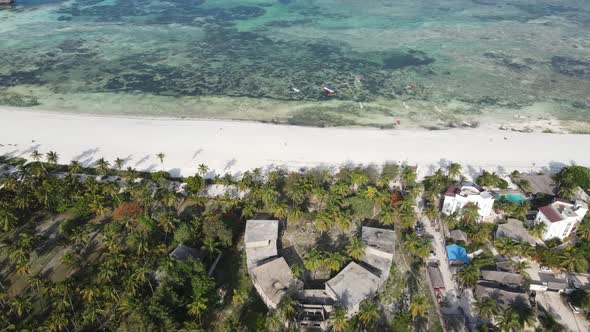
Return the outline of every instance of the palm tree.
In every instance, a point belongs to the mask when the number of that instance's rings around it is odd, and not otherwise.
[[[409,233],[404,239],[404,249],[408,251],[411,254],[420,258],[426,258],[429,254],[430,250],[430,246],[428,242],[419,238],[415,233]]]
[[[522,203],[515,205],[515,207],[512,213],[512,215],[516,218],[521,220],[525,219],[526,215],[529,210],[529,206],[526,202],[522,202]]]
[[[164,171],[164,160],[166,156],[164,153],[161,152],[156,155],[157,157],[160,161],[162,166],[162,170]]]
[[[577,227],[576,234],[577,235],[579,239],[586,241],[590,241],[590,219],[586,219]]]
[[[347,329],[349,325],[349,323],[346,316],[346,312],[343,308],[339,307],[338,306],[330,315],[330,319],[329,317],[328,322],[332,324],[334,331],[338,332],[343,331]]]
[[[220,250],[218,249],[219,243],[212,238],[207,238],[203,241],[203,245],[201,248],[209,257],[213,257],[218,254],[219,254]]]
[[[494,244],[499,253],[503,255],[511,255],[515,253],[517,251],[518,247],[518,243],[510,238],[500,238],[494,242]]]
[[[352,237],[349,243],[346,247],[346,251],[347,255],[353,259],[358,261],[359,260],[363,257],[365,253],[364,250],[366,246],[366,244],[358,238],[354,237],[353,239]]]
[[[416,174],[412,167],[407,165],[405,165],[402,170],[400,177],[404,185],[404,190],[409,186],[413,185],[416,179]]]
[[[521,261],[516,261],[512,264],[514,267],[518,272],[520,274],[524,277],[527,278],[529,277],[528,273],[526,271],[529,267],[530,269],[530,264],[525,260],[519,260]]]
[[[120,158],[116,158],[114,162],[114,167],[118,170],[120,171],[124,165],[125,164],[125,160]]]
[[[359,309],[358,318],[363,327],[371,327],[375,320],[376,320],[380,317],[377,306],[374,301],[368,300],[364,300],[361,304]]]
[[[461,173],[462,167],[460,164],[456,163],[451,163],[448,168],[447,175],[448,177],[452,179],[456,179]]]
[[[485,319],[490,319],[494,317],[494,316],[498,314],[498,303],[491,298],[486,297],[482,299],[477,299],[474,305],[475,310],[478,312],[480,318]]]
[[[202,315],[207,309],[207,307],[208,299],[203,297],[193,297],[192,302],[187,305],[187,313],[192,316],[200,320],[200,319]]]
[[[4,232],[8,232],[16,222],[17,218],[13,213],[6,209],[2,208],[0,208],[0,226]]]
[[[520,322],[520,318],[517,312],[513,312],[510,308],[504,310],[502,314],[499,319],[498,326],[502,332],[510,332],[517,331],[521,330],[522,326]]]
[[[434,204],[429,204],[424,210],[424,215],[430,220],[435,220],[440,216],[439,211],[436,206],[432,205]]]
[[[323,266],[324,254],[324,253],[320,251],[315,248],[313,248],[308,252],[304,254],[304,260],[303,260],[305,268],[313,272],[317,271],[318,270]]]
[[[39,161],[41,159],[42,155],[38,150],[33,150],[30,155],[33,160],[35,161]]]
[[[545,234],[547,230],[547,226],[546,224],[542,222],[537,222],[539,223],[534,223],[529,230],[529,233],[534,237],[540,239],[542,239]],[[588,230],[590,236],[590,227]]]
[[[563,254],[559,256],[560,266],[566,269],[567,271],[572,272],[576,271],[577,272],[587,272],[589,265],[588,261],[582,252],[578,251],[571,251]]]
[[[53,151],[51,151],[46,154],[46,156],[47,162],[53,164],[53,165],[57,165],[59,158],[59,157],[57,153]]]
[[[10,305],[10,312],[14,314],[20,319],[25,314],[30,311],[31,307],[32,309],[32,304],[27,299],[19,297],[18,297],[10,301],[9,307]]]
[[[479,207],[477,205],[473,204],[467,204],[461,209],[460,213],[462,220],[466,223],[475,223],[480,217],[479,211]]]
[[[491,234],[489,229],[481,224],[472,224],[469,228],[469,235],[472,241],[479,244],[483,244],[487,243],[490,238]]]
[[[79,161],[73,160],[69,163],[68,169],[71,174],[75,174],[81,172],[82,168],[82,166]]]
[[[480,277],[480,270],[478,266],[474,264],[470,264],[463,267],[462,269],[457,275],[461,284],[467,287],[471,287],[475,285],[478,281]]]
[[[347,230],[352,226],[352,222],[351,218],[347,215],[337,214],[336,219],[335,217],[335,222],[338,228],[343,232]]]
[[[276,218],[280,220],[284,220],[287,216],[289,211],[289,208],[287,204],[283,203],[276,203],[271,206],[272,213],[273,213]]]
[[[324,266],[328,269],[332,271],[337,271],[341,269],[346,259],[344,256],[339,253],[335,252],[336,253],[329,253],[324,257],[323,262]]]
[[[100,158],[96,163],[96,167],[99,174],[105,176],[109,173],[110,167],[110,163],[103,158]]]
[[[198,172],[203,178],[209,171],[209,167],[202,163],[198,165]]]
[[[428,306],[426,299],[424,296],[417,296],[412,299],[410,304],[409,306],[409,310],[412,316],[412,318],[415,318],[419,316],[424,316],[425,313]]]

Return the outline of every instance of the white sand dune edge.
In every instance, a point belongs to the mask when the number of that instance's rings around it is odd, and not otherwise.
[[[467,175],[474,175],[485,169],[500,172],[540,170],[556,170],[568,164],[590,165],[590,135],[568,135],[509,132],[487,128],[432,131],[413,129],[386,130],[355,128],[313,128],[244,122],[204,120],[131,118],[63,114],[20,109],[0,108],[0,155],[29,157],[31,151],[36,149],[41,152],[54,151],[59,152],[61,164],[77,159],[86,165],[91,165],[101,157],[111,161],[118,157],[126,159],[126,165],[141,170],[156,171],[162,168],[156,154],[162,151],[166,156],[163,167],[172,174],[187,176],[195,173],[200,162],[208,165],[213,172],[209,175],[229,173],[233,175],[258,167],[284,166],[293,170],[303,167],[335,167],[347,164],[381,164],[390,160],[419,165],[419,173],[423,175],[452,161],[461,163]]]

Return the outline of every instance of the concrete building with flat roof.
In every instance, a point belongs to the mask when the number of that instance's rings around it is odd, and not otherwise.
[[[250,272],[255,288],[265,304],[272,309],[276,309],[276,308],[284,296],[292,294],[302,289],[303,283],[297,279],[294,278],[289,267],[284,258],[280,257],[255,267]]]
[[[361,264],[363,265],[374,274],[380,278],[379,288],[384,286],[389,276],[394,254],[395,240],[395,232],[392,230],[369,227],[362,227],[362,232],[361,237],[366,246],[364,250],[365,254],[361,259]]]
[[[340,272],[333,278],[327,281],[325,285],[327,293],[345,309],[350,317],[357,313],[359,309],[360,303],[366,299],[373,297],[377,292],[381,283],[381,279],[358,264],[351,262]]]
[[[247,265],[249,270],[271,258],[277,256],[277,244],[279,224],[277,220],[247,220],[244,241],[247,259]]]

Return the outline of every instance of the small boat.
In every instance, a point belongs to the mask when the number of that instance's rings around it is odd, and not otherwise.
[[[334,95],[336,93],[335,90],[332,86],[324,86],[323,89],[326,93],[330,95]]]

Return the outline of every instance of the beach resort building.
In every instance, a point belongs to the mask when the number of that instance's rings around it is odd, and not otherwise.
[[[485,190],[479,186],[473,183],[464,183],[462,184],[454,184],[449,187],[445,193],[442,210],[443,214],[450,215],[458,211],[468,204],[474,204],[478,206],[481,218],[484,218],[490,215],[495,198],[493,194]]]
[[[279,227],[278,220],[247,220],[244,241],[246,251],[248,271],[259,265],[272,258],[277,256],[277,247],[278,229]]]
[[[575,227],[584,217],[588,210],[588,206],[581,201],[571,202],[567,200],[557,198],[550,204],[540,208],[535,219],[535,223],[544,223],[546,226],[546,231],[543,237],[544,240],[555,238],[562,240],[569,236]]]

